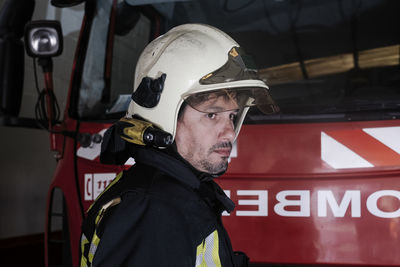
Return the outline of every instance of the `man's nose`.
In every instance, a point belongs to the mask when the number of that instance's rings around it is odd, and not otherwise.
[[[231,119],[226,119],[221,127],[220,137],[228,141],[233,142],[234,139],[236,134],[234,124]]]

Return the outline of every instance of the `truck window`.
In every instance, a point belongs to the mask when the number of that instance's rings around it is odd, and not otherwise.
[[[324,22],[310,16],[307,5],[301,5],[301,1],[291,4],[286,1],[277,1],[269,3],[265,1],[250,1],[248,5],[235,7],[227,1],[211,1],[171,1],[162,5],[152,5],[164,16],[165,31],[176,25],[186,23],[206,23],[217,27],[228,33],[241,44],[246,52],[253,57],[260,74],[270,87],[271,94],[281,108],[281,113],[269,116],[263,115],[255,108],[251,109],[245,123],[324,121],[370,120],[395,119],[399,117],[400,95],[400,71],[399,58],[400,44],[399,27],[395,23],[400,4],[396,1],[370,1],[356,7],[340,1],[321,6],[320,12],[330,17]],[[127,0],[119,1],[118,12],[111,14],[111,0],[101,0],[98,5],[92,28],[79,96],[78,113],[80,117],[89,119],[120,118],[126,109],[132,92],[135,64],[141,51],[149,40],[151,21],[141,14],[135,26],[120,33],[115,30],[112,53],[112,69],[110,81],[104,75],[107,71],[105,65],[108,49],[110,28],[115,27],[110,22],[112,17],[127,14],[135,10],[135,1]],[[380,18],[372,21],[370,17]]]
[[[278,121],[293,122],[320,121],[381,120],[394,119],[399,118],[400,96],[400,69],[398,63],[391,66],[364,68],[352,68],[344,72],[296,81],[293,81],[279,84],[269,84],[271,93],[279,105],[281,110],[280,114],[267,116],[262,114],[257,109],[252,109],[247,117],[246,123],[258,123]],[[399,44],[391,47],[392,55],[396,55],[400,48]],[[377,54],[372,57],[379,57],[379,49],[383,50],[388,48],[379,48]]]
[[[138,21],[133,29],[123,35],[115,35],[113,53],[111,83],[111,107],[105,111],[108,116],[117,113],[124,113],[128,108],[129,103],[131,99],[131,95],[133,91],[134,76],[136,63],[142,51],[149,41],[150,31],[150,22],[148,18],[141,14]]]
[[[134,73],[137,60],[141,52],[149,41],[150,33],[150,20],[123,1],[118,1],[116,10],[112,12],[112,1],[108,0],[102,0],[97,3],[95,15],[92,22],[88,47],[85,57],[85,61],[83,69],[81,85],[79,90],[78,111],[79,117],[92,120],[99,119],[109,119],[122,117],[121,112],[127,109],[133,88]]]

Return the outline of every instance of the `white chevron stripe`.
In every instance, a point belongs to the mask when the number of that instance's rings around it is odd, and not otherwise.
[[[348,148],[331,137],[325,133],[321,131],[321,159],[325,162],[332,167],[336,169],[353,168],[357,168],[374,167],[372,164]]]
[[[362,130],[384,144],[396,152],[400,154],[400,127],[380,127],[378,128],[366,128]]]

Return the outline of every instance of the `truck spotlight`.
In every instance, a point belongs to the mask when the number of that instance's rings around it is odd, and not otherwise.
[[[57,56],[61,54],[63,49],[63,42],[61,24],[57,21],[44,20],[40,21],[33,21],[29,23],[25,26],[25,30],[24,39],[26,50],[28,55],[32,57],[50,57]]]

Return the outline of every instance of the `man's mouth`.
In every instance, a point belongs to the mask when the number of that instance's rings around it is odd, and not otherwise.
[[[229,142],[225,142],[227,143],[221,143],[217,144],[212,147],[212,152],[214,152],[224,157],[229,157],[232,149],[232,144]]]
[[[231,152],[231,149],[217,149],[213,151],[218,154],[219,154],[224,157],[229,157]]]

